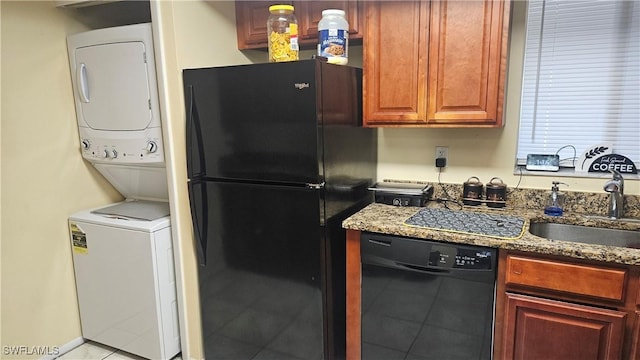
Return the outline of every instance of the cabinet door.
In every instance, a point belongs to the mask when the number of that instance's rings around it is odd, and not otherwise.
[[[365,11],[364,72],[364,123],[369,126],[492,127],[502,126],[502,119],[510,6],[509,1],[424,1],[417,2],[369,2]]]
[[[427,96],[426,78],[427,74],[427,46],[430,2],[380,2],[376,1],[366,3],[365,15],[366,19],[363,49],[363,93],[365,126],[424,125],[426,120]]]
[[[640,360],[640,312],[636,310],[635,315],[635,323],[633,329],[631,340],[631,353],[629,358],[633,360]]]
[[[626,313],[605,309],[515,294],[506,293],[505,324],[502,359],[544,359],[549,360],[620,359],[622,354],[623,336],[626,317]]]
[[[508,28],[509,1],[442,1],[433,3],[431,13],[431,29],[429,41],[429,80],[428,123],[433,124],[472,124],[494,126],[502,126],[502,100],[504,96],[505,70]]]
[[[360,1],[294,1],[295,13],[298,19],[300,35],[300,40],[308,40],[312,43],[317,43],[318,37],[318,24],[322,17],[322,11],[328,9],[339,9],[345,11],[345,16],[349,24],[349,40],[362,39],[362,14],[360,10],[362,4]]]
[[[236,15],[237,41],[239,50],[252,49],[267,48],[267,20],[270,14],[268,9],[274,3],[267,1],[235,1]],[[291,1],[278,2],[284,4],[291,4]]]

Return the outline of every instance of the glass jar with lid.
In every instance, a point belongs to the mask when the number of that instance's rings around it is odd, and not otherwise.
[[[268,44],[269,62],[274,62],[293,61],[299,59],[298,28],[297,20],[293,12],[295,8],[291,5],[273,5],[269,7],[270,15],[267,22]]]

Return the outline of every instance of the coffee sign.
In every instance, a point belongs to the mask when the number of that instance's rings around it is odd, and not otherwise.
[[[615,170],[623,174],[637,174],[637,169],[633,161],[625,156],[617,154],[606,154],[595,159],[591,164],[588,171],[591,172],[602,172],[607,173],[611,170]]]

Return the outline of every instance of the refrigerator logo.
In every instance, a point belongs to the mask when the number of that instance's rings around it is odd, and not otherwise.
[[[309,88],[310,87],[309,83],[295,83],[294,85],[297,89],[301,90],[305,88]]]

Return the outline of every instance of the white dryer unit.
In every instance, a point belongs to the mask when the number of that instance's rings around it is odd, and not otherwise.
[[[170,359],[180,352],[180,342],[173,257],[168,204],[163,202],[131,201],[114,204],[105,208],[81,211],[72,215],[69,219],[77,292],[83,337],[150,359]]]
[[[94,30],[69,36],[67,41],[82,156],[89,161],[126,197],[144,198],[152,200],[167,200],[168,196],[156,75],[151,24],[144,23],[125,26]],[[161,189],[160,193],[149,194],[146,187]],[[128,170],[124,172],[116,170],[125,164]],[[142,197],[137,190],[145,192]],[[140,187],[131,189],[131,184]]]

